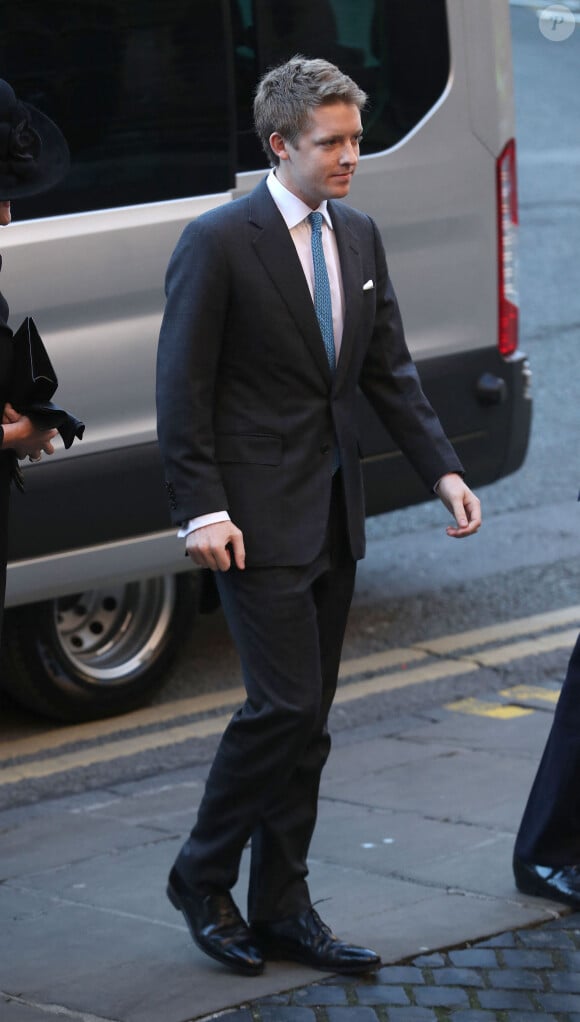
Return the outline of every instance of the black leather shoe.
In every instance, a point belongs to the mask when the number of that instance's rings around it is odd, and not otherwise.
[[[229,892],[199,893],[186,885],[174,867],[170,873],[167,889],[167,894],[173,906],[182,912],[195,943],[204,952],[221,963],[239,972],[250,975],[262,973],[264,961],[248,927],[238,910]]]
[[[513,863],[513,870],[517,888],[522,892],[530,895],[562,902],[576,909],[580,909],[580,867],[575,865],[558,867],[543,866],[525,862],[514,856]]]
[[[252,923],[252,931],[265,959],[281,959],[297,961],[313,968],[331,972],[352,974],[366,972],[380,967],[381,963],[380,957],[372,950],[349,944],[338,939],[323,922],[312,907],[300,914],[274,921]]]

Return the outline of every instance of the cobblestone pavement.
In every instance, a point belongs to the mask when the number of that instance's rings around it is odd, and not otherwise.
[[[262,999],[210,1017],[221,1022],[444,1022],[580,1022],[580,914],[566,916],[535,928],[514,931],[458,949],[421,955],[404,964],[385,966],[371,980],[334,977],[288,993]]]

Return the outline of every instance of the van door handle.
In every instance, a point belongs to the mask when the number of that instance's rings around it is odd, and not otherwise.
[[[484,404],[500,404],[505,402],[508,395],[507,384],[505,380],[489,372],[484,372],[478,380],[476,387],[477,398]]]

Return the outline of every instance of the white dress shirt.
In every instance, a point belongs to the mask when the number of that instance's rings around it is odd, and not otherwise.
[[[266,180],[267,187],[288,228],[303,269],[313,302],[314,300],[314,271],[311,246],[311,226],[307,218],[313,210],[297,196],[291,192],[281,183],[272,169]],[[344,297],[337,242],[325,199],[317,209],[323,215],[322,240],[330,286],[336,359],[338,363],[340,352],[344,321]],[[190,520],[181,527],[178,533],[179,538],[186,537],[189,533],[207,525],[230,520],[228,511],[216,511]]]
[[[275,173],[271,170],[266,182],[273,199],[287,226],[297,251],[308,285],[313,302],[314,300],[314,271],[311,246],[311,226],[307,218],[313,210],[305,203],[281,184]],[[325,199],[317,209],[323,215],[322,240],[330,286],[336,359],[338,363],[342,338],[344,318],[344,297],[337,242]]]

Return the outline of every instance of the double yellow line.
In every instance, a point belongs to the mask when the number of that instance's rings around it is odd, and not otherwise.
[[[7,785],[133,756],[145,752],[221,733],[235,708],[244,700],[244,690],[237,687],[180,700],[106,720],[59,728],[40,735],[0,742],[0,786]],[[572,649],[580,627],[580,605],[510,621],[343,661],[335,703],[343,704],[354,700],[443,678],[475,672],[483,667],[496,667],[520,659],[560,649]]]

